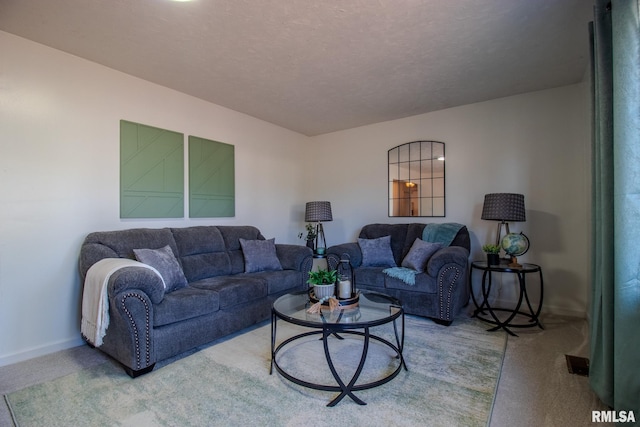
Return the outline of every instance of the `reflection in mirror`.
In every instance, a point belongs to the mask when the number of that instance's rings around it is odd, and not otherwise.
[[[412,216],[433,217],[445,217],[445,160],[444,143],[435,141],[416,141],[397,146],[388,151],[388,171],[389,217],[408,217]]]

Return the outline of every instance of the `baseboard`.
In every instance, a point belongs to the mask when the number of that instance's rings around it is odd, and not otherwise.
[[[59,351],[83,345],[85,342],[79,337],[75,339],[71,339],[33,348],[16,353],[0,356],[0,367],[9,365],[21,362],[38,357],[50,354]]]
[[[542,315],[549,314],[566,317],[572,317],[584,319],[587,319],[587,313],[584,311],[575,310],[570,308],[565,307],[548,305],[543,303],[542,311]],[[499,307],[515,307],[517,304],[517,300],[513,301],[504,299],[497,299],[494,301],[490,300],[492,306]],[[523,305],[527,311],[526,304],[523,300]]]
[[[573,317],[583,319],[587,319],[587,313],[584,311],[573,310],[565,307],[557,307],[552,306],[548,307],[543,305],[543,314],[546,313],[566,317]]]

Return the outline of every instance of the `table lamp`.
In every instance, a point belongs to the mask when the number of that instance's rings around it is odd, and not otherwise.
[[[323,255],[326,249],[326,242],[322,222],[328,221],[332,221],[332,216],[331,205],[329,201],[314,201],[306,203],[305,218],[305,222],[316,222],[316,238],[315,245],[317,254]]]
[[[499,221],[496,236],[495,244],[500,247],[500,241],[502,226],[506,225],[506,233],[509,234],[509,222],[522,222],[526,221],[524,199],[524,195],[512,193],[491,193],[485,195],[481,219]]]

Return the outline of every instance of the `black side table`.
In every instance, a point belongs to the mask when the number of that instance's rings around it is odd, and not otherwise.
[[[542,270],[539,265],[527,263],[522,264],[522,267],[511,267],[506,263],[502,263],[498,265],[489,265],[484,261],[476,261],[471,263],[469,278],[469,286],[473,302],[476,308],[472,316],[496,325],[488,331],[494,331],[499,329],[503,329],[511,335],[518,336],[508,328],[518,328],[533,327],[537,326],[544,329],[539,317],[541,311],[543,299],[543,279]],[[504,308],[492,307],[489,302],[489,296],[491,292],[493,273],[507,273],[516,274],[518,279],[520,291],[517,305],[513,308]],[[534,311],[527,293],[527,288],[525,279],[526,275],[538,273],[540,286],[540,299],[537,307]],[[483,271],[482,282],[482,300],[479,305],[473,291],[473,274],[474,270],[478,270]],[[529,319],[527,323],[512,323],[517,315],[525,316]],[[509,313],[508,317],[503,321],[497,316],[496,312],[505,312]],[[522,305],[524,300],[529,312],[524,311]],[[492,317],[487,318],[487,313]]]

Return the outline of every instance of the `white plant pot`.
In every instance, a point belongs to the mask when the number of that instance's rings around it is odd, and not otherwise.
[[[314,285],[314,293],[316,298],[318,299],[322,299],[322,298],[334,296],[335,292],[335,284],[325,284],[321,285]]]

